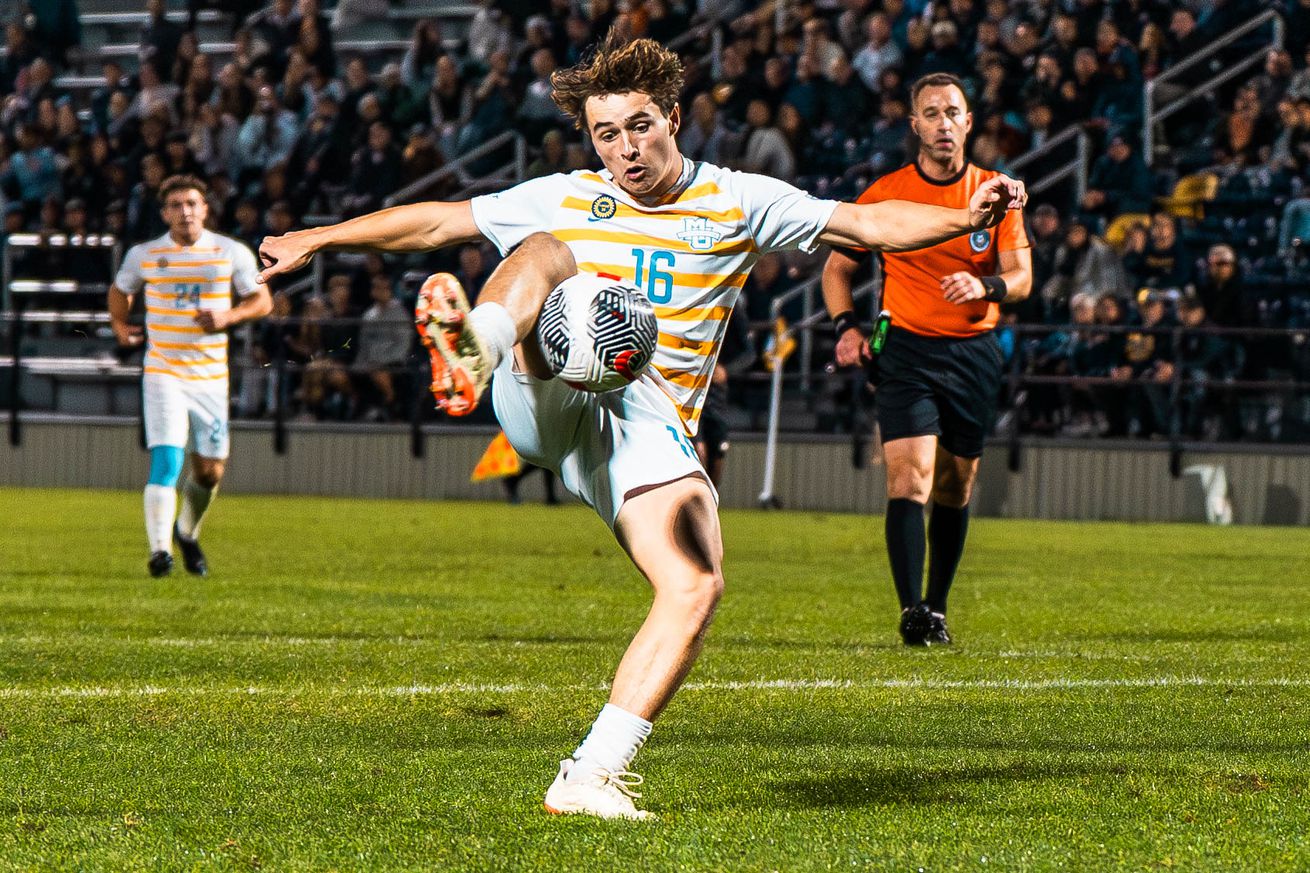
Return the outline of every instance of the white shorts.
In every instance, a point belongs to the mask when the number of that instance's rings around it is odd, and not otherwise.
[[[143,408],[147,447],[166,446],[183,447],[205,458],[226,459],[229,452],[228,413],[228,393],[226,380],[220,380],[217,385],[206,382],[203,388],[198,388],[182,379],[158,374],[146,374],[143,378]]]
[[[494,411],[510,443],[526,461],[558,472],[565,488],[591,506],[611,528],[630,491],[698,474],[710,485],[690,438],[686,435],[671,399],[649,380],[641,379],[621,390],[600,394],[579,391],[558,380],[544,381],[515,371],[509,354],[497,369],[492,386]]]

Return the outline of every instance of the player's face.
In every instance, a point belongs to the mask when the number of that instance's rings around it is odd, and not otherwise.
[[[190,242],[194,242],[202,232],[208,216],[208,204],[198,190],[184,189],[171,192],[168,196],[162,210],[162,215],[172,235],[176,238]]]
[[[682,160],[675,138],[680,122],[680,113],[677,105],[667,117],[646,93],[635,92],[589,97],[585,105],[585,116],[592,141],[602,161],[620,187],[635,197],[659,196],[673,186],[681,174]]]
[[[925,87],[920,93],[915,103],[911,124],[914,131],[920,140],[920,153],[940,163],[954,162],[962,159],[967,138],[972,126],[972,119],[963,92],[954,85]]]

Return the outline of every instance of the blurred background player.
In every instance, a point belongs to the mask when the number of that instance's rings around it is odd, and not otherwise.
[[[683,69],[677,55],[647,38],[626,43],[612,32],[584,62],[552,75],[553,98],[593,143],[606,171],[550,175],[469,201],[399,206],[339,224],[265,239],[261,280],[302,266],[320,249],[371,247],[388,251],[425,250],[486,237],[508,256],[486,282],[471,313],[459,283],[446,273],[432,277],[420,297],[419,326],[433,347],[433,390],[442,409],[464,415],[475,407],[495,370],[494,408],[511,445],[527,461],[559,471],[565,487],[597,511],[654,590],[654,604],[617,668],[608,703],[545,794],[548,811],[640,820],[651,815],[634,807],[632,786],[642,781],[628,767],[697,658],[722,591],[722,546],[715,493],[691,445],[718,356],[722,332],[751,266],[766,251],[812,250],[820,243],[911,249],[995,224],[1026,198],[1021,183],[998,178],[957,210],[909,203],[854,205],[816,199],[774,178],[738,173],[684,158],[676,143]],[[630,280],[654,303],[661,337],[651,366],[627,388],[602,394],[583,393],[552,377],[533,331],[549,291],[580,270]]]
[[[970,499],[985,441],[996,414],[1003,356],[993,330],[999,319],[1000,304],[1025,300],[1032,284],[1032,260],[1021,211],[1008,213],[997,228],[982,230],[917,251],[882,254],[885,279],[881,307],[892,319],[885,344],[874,363],[877,417],[885,456],[888,499],[885,521],[886,546],[901,610],[900,632],[906,645],[945,644],[952,642],[945,621],[947,598],[966,541]],[[997,173],[971,164],[964,155],[972,119],[961,82],[950,74],[933,74],[916,81],[911,92],[911,127],[919,142],[916,161],[875,181],[857,200],[863,204],[897,198],[958,208]],[[823,294],[838,335],[835,359],[841,367],[871,363],[871,348],[853,313],[852,276],[867,253],[835,248],[823,268]],[[933,505],[925,543],[924,508],[929,499]],[[927,592],[923,593],[925,549],[929,565]]]
[[[143,370],[143,406],[147,444],[152,458],[144,495],[145,523],[150,552],[148,567],[154,577],[166,576],[174,566],[169,537],[178,543],[187,571],[204,577],[209,569],[197,540],[203,518],[221,481],[228,452],[228,328],[268,314],[273,306],[266,286],[257,283],[255,255],[240,242],[205,229],[208,212],[206,185],[194,177],[184,175],[167,178],[158,191],[167,234],[130,248],[107,295],[111,324],[117,341],[126,348],[146,343]],[[128,323],[132,300],[145,289],[145,331]],[[190,472],[182,488],[182,507],[177,514],[177,487],[187,447],[191,449]],[[232,305],[234,292],[242,300]]]

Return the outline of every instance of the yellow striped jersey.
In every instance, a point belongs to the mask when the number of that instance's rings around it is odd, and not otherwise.
[[[772,177],[737,172],[687,159],[678,185],[657,201],[641,202],[619,188],[608,171],[581,171],[530,180],[502,192],[472,199],[472,212],[478,229],[505,254],[533,232],[547,231],[570,246],[580,271],[630,281],[651,300],[660,324],[659,343],[651,366],[641,378],[653,380],[672,400],[688,433],[694,435],[729,317],[751,268],[763,253],[788,249],[813,250],[837,203],[818,199]]]
[[[145,297],[147,348],[143,367],[145,374],[171,376],[202,387],[210,386],[226,390],[228,375],[226,332],[205,333],[195,320],[200,310],[227,311],[232,307],[232,295],[246,296],[256,291],[257,266],[253,253],[240,241],[206,230],[193,245],[178,245],[169,234],[132,247],[125,256],[114,283],[123,292],[134,295],[144,290]]]

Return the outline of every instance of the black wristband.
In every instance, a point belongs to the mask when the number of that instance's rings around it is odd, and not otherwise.
[[[834,334],[838,339],[847,331],[853,329],[859,329],[859,321],[854,312],[849,310],[837,314],[833,316],[834,328]]]
[[[995,275],[979,277],[981,282],[985,288],[984,299],[996,303],[1000,303],[1004,301],[1008,292],[1008,286],[1003,278]]]

